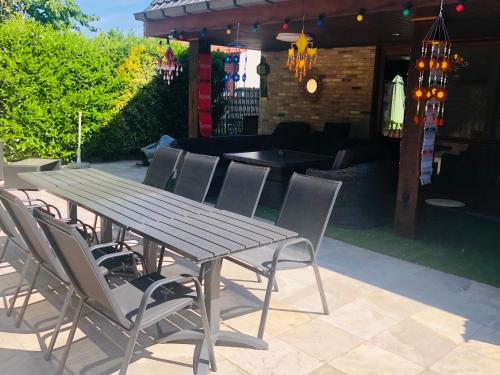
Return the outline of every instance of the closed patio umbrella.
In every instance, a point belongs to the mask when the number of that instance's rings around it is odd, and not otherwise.
[[[393,137],[401,137],[401,131],[404,120],[405,105],[405,101],[404,82],[403,78],[399,74],[394,77],[392,81],[391,99],[390,106],[389,122],[387,127],[389,130],[388,136]]]

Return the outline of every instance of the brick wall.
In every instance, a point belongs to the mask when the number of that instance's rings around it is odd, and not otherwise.
[[[375,60],[375,47],[355,47],[351,48],[319,49],[318,63],[313,68],[313,73],[324,75],[322,92],[317,100],[313,102],[304,98],[303,91],[303,83],[299,84],[297,79],[286,67],[287,52],[262,52],[271,68],[268,78],[268,86],[269,98],[260,98],[260,106],[259,133],[271,133],[278,123],[282,121],[305,121],[311,123],[315,130],[321,130],[326,122],[352,122],[351,136],[365,138],[369,137],[372,100],[372,94]]]

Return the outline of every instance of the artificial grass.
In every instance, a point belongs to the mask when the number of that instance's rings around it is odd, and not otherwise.
[[[328,225],[326,235],[341,241],[394,257],[495,286],[500,288],[500,248],[500,222],[490,218],[473,216],[461,211],[453,211],[429,207],[419,230],[419,234],[415,240],[404,238],[394,234],[392,225],[389,220],[382,218],[383,225],[374,228],[364,229],[346,229]],[[271,220],[275,220],[278,214],[277,210],[259,206],[255,215]]]

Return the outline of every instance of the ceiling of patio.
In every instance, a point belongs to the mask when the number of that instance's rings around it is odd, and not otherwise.
[[[308,0],[303,10],[301,0],[289,0],[281,3],[249,7],[198,14],[145,21],[145,32],[146,36],[164,37],[173,29],[184,32],[187,40],[199,38],[202,28],[207,28],[207,38],[212,44],[227,46],[236,40],[236,23],[240,20],[240,40],[249,48],[267,51],[288,49],[288,43],[276,40],[276,35],[283,31],[281,27],[285,16],[291,19],[287,32],[300,32],[302,25],[302,14],[306,14],[305,30],[314,37],[315,44],[322,48],[367,45],[402,44],[411,41],[416,21],[438,14],[439,0],[422,0],[416,5],[426,5],[416,8],[412,17],[404,17],[401,12],[404,1],[376,0],[364,3],[374,6],[372,8],[366,7],[367,11],[363,22],[356,22],[355,17],[360,3],[356,1],[335,2],[314,0]],[[500,37],[500,0],[470,0],[465,3],[465,9],[461,14],[455,11],[456,1],[446,1],[444,15],[451,35],[454,40],[469,39],[488,39]],[[326,14],[325,23],[321,28],[316,25],[316,20],[319,14]],[[234,30],[231,35],[226,35],[226,26],[232,23]],[[257,33],[252,32],[252,24],[259,22],[259,29]]]

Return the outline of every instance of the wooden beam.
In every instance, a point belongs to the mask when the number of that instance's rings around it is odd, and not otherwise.
[[[363,7],[367,13],[376,13],[396,11],[401,13],[402,5],[402,0],[374,0],[366,1],[360,6],[359,0],[328,1],[322,0],[291,0],[284,2],[274,3],[216,11],[208,13],[191,14],[185,16],[146,20],[144,24],[145,36],[152,37],[162,37],[166,35],[173,29],[182,30],[187,33],[198,33],[204,28],[211,30],[224,30],[228,24],[234,24],[239,20],[242,25],[251,25],[257,21],[260,25],[282,23],[285,17],[293,21],[301,21],[303,16],[308,20],[315,20],[321,13],[327,18],[332,18],[355,15]],[[419,0],[418,4],[413,5],[419,8],[436,7],[440,4],[435,0]],[[445,0],[445,4],[452,4],[457,0]]]
[[[411,238],[415,238],[417,231],[417,220],[419,203],[420,181],[420,166],[423,135],[423,125],[415,125],[414,118],[417,113],[417,103],[409,94],[406,104],[404,125],[400,148],[400,159],[397,198],[395,216],[395,232],[400,235]],[[422,40],[432,23],[426,22],[417,22],[415,26],[413,42],[411,52],[410,68],[408,78],[408,92],[418,85],[419,74],[415,68],[416,60],[420,56]],[[424,115],[422,105],[418,115],[420,119]]]

